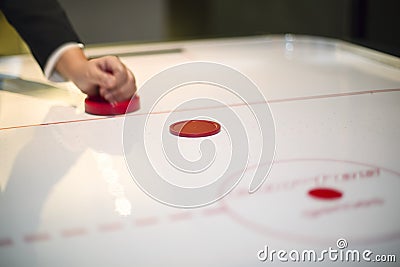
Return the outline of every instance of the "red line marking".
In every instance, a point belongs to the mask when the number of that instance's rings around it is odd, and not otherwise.
[[[178,213],[172,214],[169,216],[170,220],[175,221],[189,220],[192,219],[193,215],[192,213],[188,212],[180,212],[182,213]]]
[[[24,236],[24,241],[28,243],[39,242],[45,241],[49,241],[50,239],[50,235],[46,233],[36,233],[34,234],[29,234]]]
[[[267,101],[261,101],[249,103],[239,103],[228,105],[231,107],[236,107],[243,106],[264,104],[269,103],[277,103],[297,101],[337,97],[350,96],[379,93],[400,92],[400,87],[395,89],[383,89],[362,91],[342,93],[327,94],[321,95],[316,95],[290,98],[274,99]],[[53,122],[34,124],[4,127],[0,128],[0,130],[7,130],[25,128],[31,127],[46,126],[71,123],[102,120],[116,118],[124,116],[134,116],[149,115],[164,114],[171,113],[171,110],[167,110],[165,111],[158,111],[147,113],[139,113],[119,115],[93,118],[70,120]],[[226,106],[221,105],[219,106],[213,106],[201,108],[191,108],[174,111],[176,112],[182,112],[196,110],[213,109],[222,108]]]
[[[0,247],[12,246],[13,244],[13,243],[12,239],[8,238],[2,238],[4,239],[0,239]]]
[[[13,126],[0,128],[0,130],[5,130],[16,129],[33,127],[44,126],[48,126],[52,125],[63,124],[79,122],[93,121],[100,120],[109,119],[114,117],[103,117],[101,118],[96,118],[80,119],[74,120],[60,121],[44,123],[34,124],[23,125],[17,126]]]
[[[375,165],[368,163],[363,163],[355,161],[349,160],[345,160],[329,158],[294,158],[290,159],[276,160],[272,163],[285,163],[292,162],[311,161],[328,161],[342,163],[346,163],[369,167],[385,171],[391,173],[395,175],[400,176],[400,172],[396,171],[383,167]]]
[[[318,217],[322,215],[327,215],[338,212],[362,208],[366,208],[372,206],[379,206],[384,205],[384,200],[380,198],[371,198],[373,199],[364,200],[360,200],[355,202],[349,203],[344,203],[333,206],[325,207],[317,209],[303,211],[304,216],[313,218]]]
[[[157,224],[159,222],[158,218],[154,217],[148,217],[146,218],[141,218],[134,221],[135,225],[140,227],[143,226],[149,226]]]
[[[124,226],[123,223],[119,222],[114,222],[112,223],[102,224],[98,226],[98,230],[101,232],[110,232],[122,230]]]
[[[66,238],[73,237],[82,236],[87,234],[89,232],[84,228],[72,228],[68,229],[65,229],[61,231],[61,235]]]
[[[381,93],[396,92],[400,92],[400,88],[395,88],[397,89],[388,89],[360,91],[353,92],[337,93],[331,94],[317,95],[300,97],[277,99],[268,101],[268,103],[272,103],[289,102],[294,101],[309,100],[313,99],[330,98],[336,97],[351,96],[367,94]]]

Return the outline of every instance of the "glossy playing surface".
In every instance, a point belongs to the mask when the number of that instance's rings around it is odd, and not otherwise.
[[[150,77],[171,66],[190,61],[211,61],[231,66],[254,81],[267,99],[274,118],[276,146],[274,162],[266,181],[255,194],[247,194],[253,170],[269,165],[250,154],[242,181],[223,199],[205,207],[190,209],[182,209],[164,205],[144,193],[134,181],[125,161],[123,142],[124,116],[104,117],[84,113],[84,96],[71,84],[58,85],[61,89],[9,78],[3,80],[0,98],[0,266],[261,266],[271,264],[268,260],[261,263],[257,254],[267,246],[271,250],[315,250],[319,252],[330,247],[338,249],[337,240],[346,239],[348,249],[371,250],[374,254],[396,254],[397,263],[383,263],[382,266],[397,266],[399,261],[400,233],[400,164],[400,60],[334,40],[287,36],[277,36],[94,48],[87,51],[91,55],[118,53],[125,64],[134,71],[139,88]],[[133,122],[147,116],[151,121],[143,136],[151,140],[162,131],[161,122],[165,121],[171,110],[185,100],[206,97],[224,100],[225,106],[195,106],[178,112],[174,118],[178,121],[200,116],[211,117],[217,112],[230,109],[246,117],[247,107],[237,98],[214,86],[195,84],[170,93],[160,101],[152,114],[147,114],[141,109],[129,115]],[[29,56],[0,58],[0,73],[44,83],[39,69]],[[228,163],[231,151],[227,130],[221,124],[221,133],[208,137],[216,146],[215,175]],[[193,161],[201,157],[199,138],[181,138],[179,145],[185,158]],[[150,161],[161,172],[167,172],[168,165],[156,141],[152,142]],[[204,184],[217,178],[210,174],[207,181],[187,181],[178,175],[171,175],[171,182]],[[138,90],[142,106],[152,106],[148,101],[154,92]],[[243,124],[250,136],[258,131],[254,123],[245,120]],[[294,262],[288,261],[290,266],[310,266],[309,262]],[[249,105],[257,109],[265,106],[261,99]],[[259,143],[249,144],[251,152],[259,148]],[[327,258],[320,265],[334,264]],[[229,170],[232,176],[237,175],[237,170]],[[353,261],[339,264],[355,265]],[[135,164],[143,164],[140,158]]]

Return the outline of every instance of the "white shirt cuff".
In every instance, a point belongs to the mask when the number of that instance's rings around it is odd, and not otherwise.
[[[44,73],[47,79],[53,82],[63,82],[67,81],[62,75],[55,70],[55,66],[62,54],[67,50],[71,48],[75,48],[77,47],[83,49],[84,45],[80,43],[70,42],[64,44],[59,47],[52,53],[47,61],[47,62],[44,69]]]

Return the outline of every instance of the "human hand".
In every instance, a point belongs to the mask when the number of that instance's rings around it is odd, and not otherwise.
[[[136,92],[136,84],[134,76],[130,70],[116,57],[112,56],[108,56],[87,60],[81,49],[69,49],[60,58],[55,68],[65,77],[74,82],[81,91],[90,96],[99,95],[111,103],[119,102],[131,98]]]

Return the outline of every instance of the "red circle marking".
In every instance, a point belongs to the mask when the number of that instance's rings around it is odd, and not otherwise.
[[[132,98],[132,102],[130,105],[130,99],[124,101],[118,102],[113,105],[101,97],[100,96],[88,97],[85,100],[85,112],[90,114],[97,115],[118,115],[132,112],[138,110],[140,107],[140,98],[136,95]]]
[[[316,188],[309,191],[308,190],[308,195],[314,198],[325,200],[332,200],[337,199],[342,197],[343,193],[337,190],[329,188]]]
[[[175,124],[170,125],[170,133],[177,136],[184,137],[189,137],[193,138],[198,137],[205,137],[209,136],[214,135],[220,132],[221,127],[219,123],[213,121],[203,120],[185,120],[187,121],[182,121],[174,123]]]
[[[234,208],[227,203],[227,198],[220,199],[221,207],[229,217],[233,219],[234,221],[247,228],[261,234],[268,236],[273,236],[289,240],[295,240],[301,242],[308,242],[317,243],[325,245],[328,242],[332,242],[332,238],[336,237],[328,235],[332,233],[330,231],[321,236],[296,232],[292,232],[288,229],[279,231],[275,226],[268,225],[269,221],[259,222],[255,221],[252,217],[249,218],[242,214],[235,208]],[[274,160],[272,164],[288,164],[306,162],[323,162],[345,164],[350,164],[348,165],[376,168],[385,173],[390,173],[400,179],[400,172],[377,165],[373,164],[359,162],[357,161],[326,158],[292,158],[294,159]],[[385,242],[397,240],[400,238],[400,232],[396,229],[388,232],[376,234],[372,231],[366,234],[366,236],[352,237],[354,243],[363,245],[370,244],[375,244],[381,242]],[[246,171],[256,168],[259,166],[266,166],[270,164],[270,162],[264,162],[262,163],[253,165],[249,168]],[[240,172],[232,174],[233,177]]]

